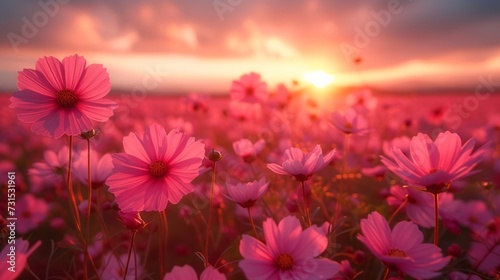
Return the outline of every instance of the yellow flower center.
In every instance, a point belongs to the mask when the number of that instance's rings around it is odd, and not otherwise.
[[[164,177],[167,172],[167,166],[163,161],[155,160],[157,161],[153,161],[150,166],[149,169],[150,174],[154,177]]]
[[[289,254],[282,254],[278,257],[277,262],[277,267],[283,270],[288,270],[292,268],[294,263],[292,256]]]
[[[58,92],[55,101],[58,106],[62,108],[73,108],[76,104],[78,102],[78,98],[77,95],[71,90],[65,89]]]

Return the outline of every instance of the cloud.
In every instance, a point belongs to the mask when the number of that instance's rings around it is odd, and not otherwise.
[[[487,63],[499,55],[500,37],[496,34],[500,28],[500,2],[485,0],[470,1],[466,0],[421,1],[401,0],[380,0],[365,2],[336,0],[328,1],[311,0],[239,1],[223,14],[223,21],[213,5],[213,1],[186,0],[182,1],[121,1],[117,0],[101,1],[40,0],[35,6],[32,1],[3,1],[0,5],[0,48],[4,55],[18,57],[18,62],[29,53],[43,53],[47,55],[55,53],[121,53],[129,55],[149,54],[157,56],[177,55],[211,61],[218,59],[234,59],[303,60],[305,64],[333,71],[353,71],[353,66],[340,49],[341,42],[358,48],[356,54],[363,58],[362,68],[368,71],[393,68],[414,61],[422,61],[430,66],[442,63],[467,65]],[[40,4],[56,1],[66,2],[58,7],[57,13],[48,17],[47,23],[37,27],[36,35],[28,38],[22,34],[27,21],[33,23],[34,16],[45,11]],[[401,11],[390,15],[390,20],[382,25],[378,17],[391,5],[397,5]],[[8,34],[15,34],[25,39],[18,46],[19,52],[15,52]],[[356,46],[356,38],[360,32],[364,32],[370,42],[362,47]],[[379,28],[374,36],[366,35],[368,27],[373,29],[377,23]]]

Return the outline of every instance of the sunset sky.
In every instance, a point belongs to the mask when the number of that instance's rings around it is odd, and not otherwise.
[[[0,2],[0,91],[11,91],[16,89],[17,70],[32,68],[40,56],[64,57],[76,53],[85,56],[89,63],[100,63],[108,68],[114,91],[129,91],[135,86],[141,86],[145,77],[152,76],[157,81],[150,90],[156,92],[184,92],[223,93],[228,91],[231,81],[248,72],[258,72],[272,87],[279,82],[289,83],[293,79],[301,80],[307,72],[322,70],[334,76],[334,87],[359,86],[360,78],[352,61],[353,56],[361,57],[362,79],[370,86],[389,90],[474,89],[479,82],[480,75],[500,82],[500,1],[482,0],[477,1],[463,0],[430,1],[414,0],[355,1],[279,0],[217,0],[139,1],[115,0],[108,1],[86,0],[19,0]]]

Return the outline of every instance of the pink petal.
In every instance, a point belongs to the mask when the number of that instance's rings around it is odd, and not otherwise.
[[[221,273],[216,269],[211,266],[209,266],[202,272],[200,276],[200,280],[226,280],[226,279],[225,275]],[[184,279],[186,278],[181,278]]]
[[[185,265],[181,267],[179,266],[174,266],[171,272],[165,274],[163,280],[198,280],[198,277],[195,271],[192,267],[188,265]]]
[[[294,159],[300,162],[302,162],[304,158],[304,154],[301,149],[295,148],[296,147],[291,147],[285,151],[285,157],[288,159]]]
[[[44,135],[53,137],[57,139],[65,134],[74,136],[80,134],[81,132],[90,130],[93,127],[89,119],[81,114],[79,111],[73,110],[68,111],[64,110],[57,110],[52,112],[48,115],[36,121],[32,126],[32,131],[36,133]]]
[[[447,131],[444,133],[440,133],[436,139],[435,144],[439,151],[440,155],[440,161],[438,165],[438,169],[443,170],[450,170],[452,166],[457,160],[460,154],[461,144],[461,139],[457,134]]]
[[[437,169],[439,161],[439,151],[428,135],[420,133],[418,135],[412,138],[410,146],[410,152],[412,160],[418,167],[426,173],[433,169]]]
[[[41,72],[46,78],[48,82],[55,90],[57,92],[61,90],[66,89],[66,84],[64,80],[64,71],[62,63],[54,57],[44,57],[39,59],[36,63],[35,67],[37,71]]]
[[[132,155],[138,158],[144,162],[151,163],[152,160],[148,154],[145,149],[142,141],[138,136],[136,133],[130,133],[129,135],[124,137],[123,140],[123,144],[125,153]]]
[[[358,239],[364,243],[370,250],[373,253],[379,257],[386,254],[390,248],[389,247],[391,243],[391,231],[387,222],[383,216],[377,212],[373,212],[368,215],[367,219],[362,219],[360,223],[362,235],[358,235]]]
[[[292,159],[283,163],[283,168],[288,174],[295,175],[311,175],[311,174],[307,172],[307,171],[304,167],[298,160]]]
[[[32,123],[42,118],[47,116],[55,111],[57,107],[54,101],[54,98],[43,95],[30,90],[22,90],[17,92],[13,93],[13,97],[10,98],[11,103],[10,107],[15,109],[19,119],[20,120],[27,123]]]
[[[85,70],[78,86],[75,90],[79,97],[84,100],[94,100],[102,98],[108,94],[111,88],[110,80],[109,79],[109,75],[106,70],[101,64],[90,64]]]
[[[66,89],[75,90],[80,81],[86,66],[86,61],[83,57],[76,55],[65,57],[62,62],[64,70],[64,76],[66,85]]]
[[[118,107],[117,103],[111,100],[107,99],[101,99],[97,100],[88,101],[90,100],[83,101],[83,100],[77,103],[76,108],[89,118],[95,121],[102,122],[106,122],[115,113],[112,111]]]
[[[286,216],[279,222],[277,231],[275,236],[277,247],[279,253],[292,253],[296,251],[296,247],[300,245],[299,242],[303,241],[302,236],[302,227],[299,220],[294,216]],[[299,253],[302,252],[299,248]]]
[[[163,191],[168,191],[168,199],[171,203],[176,204],[181,200],[183,196],[189,193],[194,191],[194,186],[190,183],[186,183],[178,181],[174,176],[170,176],[166,178],[166,187]]]
[[[270,253],[267,246],[260,241],[248,235],[243,234],[240,242],[239,249],[240,253],[245,260],[251,260],[269,264],[273,265],[274,259]],[[240,264],[241,267],[241,261]]]
[[[283,168],[283,167],[277,164],[273,163],[269,164],[267,164],[267,167],[272,171],[277,174],[282,175],[289,175]]]
[[[47,80],[44,75],[40,72],[32,69],[25,69],[18,73],[18,86],[19,90],[29,90],[43,95],[49,97],[55,98],[57,91]]]
[[[303,277],[294,279],[332,279],[339,271],[340,267],[339,263],[329,259],[323,258],[314,258],[312,259],[308,259],[299,264],[300,267],[293,270],[297,270],[295,274],[299,276],[309,275],[309,278],[305,278]]]
[[[247,279],[266,280],[280,279],[280,275],[278,271],[275,267],[274,264],[250,259],[244,259],[239,262],[239,266],[243,271]]]
[[[423,239],[423,233],[419,230],[417,225],[413,222],[401,221],[393,228],[392,235],[392,248],[396,248],[401,250],[407,252],[414,247],[422,243]]]
[[[319,229],[315,226],[312,226],[301,233],[300,239],[296,245],[293,250],[293,256],[295,256],[299,259],[304,259],[316,257],[320,255],[326,249],[328,244],[328,240],[323,231]]]
[[[278,227],[274,221],[270,218],[263,222],[263,226],[264,236],[268,250],[269,254],[271,255],[273,259],[276,258],[282,253],[278,244],[279,240],[278,239]]]
[[[113,172],[118,173],[124,173],[135,176],[149,176],[149,164],[136,157],[132,155],[121,153],[111,155],[113,162],[114,167]]]

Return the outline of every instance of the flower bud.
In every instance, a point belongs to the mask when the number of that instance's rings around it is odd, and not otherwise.
[[[128,212],[124,212],[120,210],[119,212],[118,210],[118,217],[121,223],[128,229],[132,231],[135,231],[139,229],[144,228],[146,224],[145,223],[141,217],[139,212],[135,211]]]
[[[209,152],[208,157],[208,159],[214,162],[216,162],[222,159],[223,156],[222,156],[221,152],[218,151],[213,149]]]
[[[447,251],[448,255],[449,255],[456,258],[460,256],[462,252],[462,250],[458,244],[455,243],[448,247]]]
[[[97,135],[98,133],[95,129],[91,129],[91,130],[84,132],[80,133],[80,137],[83,139],[87,140],[91,139]]]

